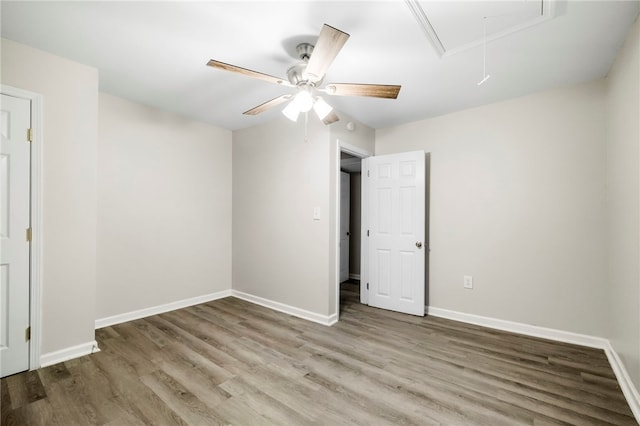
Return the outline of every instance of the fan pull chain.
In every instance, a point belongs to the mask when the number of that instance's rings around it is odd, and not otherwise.
[[[304,113],[305,117],[305,142],[309,142],[308,137],[308,111]]]

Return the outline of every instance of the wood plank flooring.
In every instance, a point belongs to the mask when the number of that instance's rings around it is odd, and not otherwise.
[[[98,330],[97,337],[101,352],[39,370],[22,373],[0,380],[1,425],[271,425],[334,425],[351,424],[384,425],[412,424],[423,425],[636,425],[603,351],[527,337],[432,317],[417,318],[360,305],[355,283],[343,284],[341,321],[333,327],[321,326],[233,298],[229,298]]]

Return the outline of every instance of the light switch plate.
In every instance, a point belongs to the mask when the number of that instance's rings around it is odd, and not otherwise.
[[[313,220],[320,220],[320,207],[314,207],[313,214]]]
[[[473,289],[473,277],[471,276],[464,276],[463,286],[467,289]]]

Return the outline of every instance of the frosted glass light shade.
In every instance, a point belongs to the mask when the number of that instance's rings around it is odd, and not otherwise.
[[[299,107],[297,105],[294,101],[290,101],[282,111],[283,114],[290,120],[294,122],[296,122],[298,118],[300,111]]]
[[[308,90],[300,90],[281,112],[291,121],[296,122],[301,112],[307,112],[313,108],[316,114],[320,120],[324,120],[333,109],[323,98],[319,96],[314,98]]]
[[[320,120],[322,120],[331,112],[333,108],[320,97],[317,97],[313,106],[313,108],[316,114]]]
[[[295,96],[292,102],[297,105],[300,112],[308,112],[313,106],[314,100],[311,94],[308,90],[300,90]]]

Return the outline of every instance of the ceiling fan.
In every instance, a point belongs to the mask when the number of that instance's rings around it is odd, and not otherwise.
[[[362,96],[392,99],[396,99],[402,86],[396,85],[362,84],[340,83],[328,83],[325,87],[321,87],[327,70],[348,39],[350,35],[324,23],[315,46],[309,43],[301,43],[297,45],[296,50],[301,62],[287,69],[287,80],[270,75],[214,60],[210,60],[207,65],[215,68],[238,73],[254,78],[288,87],[295,88],[295,92],[277,97],[244,112],[247,115],[256,115],[268,109],[289,102],[282,112],[286,117],[295,122],[301,112],[307,112],[313,109],[317,116],[326,126],[339,120],[333,109],[318,93],[340,96]]]

